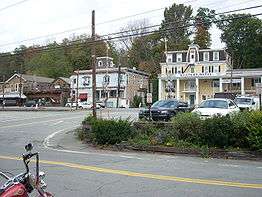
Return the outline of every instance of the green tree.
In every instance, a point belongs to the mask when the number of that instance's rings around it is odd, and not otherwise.
[[[186,6],[182,4],[175,4],[175,3],[170,7],[165,9],[164,14],[164,20],[163,20],[160,28],[161,36],[168,39],[168,50],[180,50],[187,49],[189,44],[190,44],[190,36],[192,33],[191,29],[190,31],[191,20],[193,19],[192,14],[193,10],[192,10],[191,6]]]
[[[233,58],[233,64],[234,68],[256,68],[261,67],[262,57],[262,20],[256,17],[246,14],[234,14],[232,15],[224,15],[220,16],[221,20],[216,24],[222,31],[221,39],[226,43],[228,50],[229,55]]]
[[[201,48],[206,48],[210,47],[211,43],[211,36],[209,32],[209,30],[212,25],[214,18],[215,11],[214,10],[210,10],[207,8],[199,8],[195,17],[195,24],[196,30],[195,32],[194,43],[198,44],[200,47]]]

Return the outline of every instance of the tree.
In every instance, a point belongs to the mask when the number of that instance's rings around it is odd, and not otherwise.
[[[192,10],[191,6],[186,6],[182,4],[174,4],[170,7],[165,9],[164,14],[164,19],[162,22],[160,29],[161,34],[162,38],[167,38],[168,40],[168,50],[180,50],[187,49],[189,44],[190,44],[190,36],[192,33],[191,29],[190,31],[191,20],[193,19],[192,14],[193,10]]]
[[[233,60],[233,64],[234,68],[256,68],[261,67],[262,57],[262,23],[261,19],[252,16],[247,14],[235,14],[231,15],[224,15],[220,16],[221,20],[216,24],[222,31],[221,39],[226,43],[228,52],[230,56],[231,56]]]
[[[194,43],[198,44],[200,47],[201,48],[206,48],[210,47],[211,43],[211,39],[210,35],[209,30],[212,25],[214,18],[215,11],[214,10],[210,10],[207,8],[199,8],[195,17],[195,24],[196,30],[195,32]]]

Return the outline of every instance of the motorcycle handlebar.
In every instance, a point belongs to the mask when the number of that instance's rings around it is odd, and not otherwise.
[[[23,161],[26,168],[26,174],[30,173],[29,172],[29,168],[28,165],[30,161],[29,159],[35,156],[36,156],[36,184],[38,187],[39,183],[39,153],[37,152],[35,153],[31,153],[23,154]]]

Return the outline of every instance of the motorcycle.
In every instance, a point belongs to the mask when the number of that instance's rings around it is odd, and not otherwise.
[[[6,173],[0,172],[0,176],[7,180],[4,185],[0,188],[0,197],[29,197],[29,194],[33,192],[35,189],[39,193],[39,197],[53,197],[53,195],[45,190],[47,186],[45,182],[44,181],[45,173],[39,171],[39,153],[32,153],[33,145],[30,143],[25,146],[27,153],[22,155],[24,166],[25,164],[26,172],[17,175],[13,177],[9,177]],[[35,176],[30,172],[29,167],[30,159],[33,157],[37,158],[36,159],[36,174]]]

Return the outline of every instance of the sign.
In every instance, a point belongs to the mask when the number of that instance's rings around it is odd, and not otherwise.
[[[230,84],[231,83],[231,79],[223,79],[222,82],[224,84]],[[241,83],[241,79],[232,79],[232,83]]]
[[[177,73],[179,74],[175,74],[175,77],[179,78],[182,77],[201,77],[216,76],[220,76],[216,73]]]
[[[147,103],[150,103],[151,105],[152,101],[152,93],[147,93]]]
[[[262,94],[262,83],[258,83],[254,84],[256,85],[256,94],[259,94],[257,95]]]

